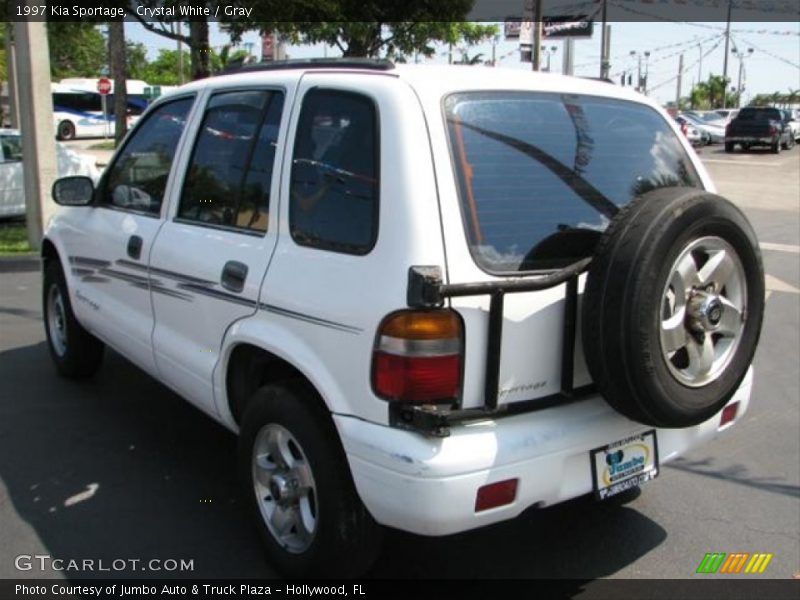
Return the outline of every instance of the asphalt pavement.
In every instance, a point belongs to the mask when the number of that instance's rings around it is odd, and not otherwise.
[[[175,559],[193,560],[193,572],[143,572],[135,567],[111,576],[275,577],[243,508],[234,473],[236,438],[112,351],[97,378],[83,384],[58,379],[47,355],[41,318],[39,273],[31,268],[9,269],[0,264],[0,578],[64,576],[61,572],[15,569],[16,556],[43,554],[65,559]],[[718,146],[700,152],[721,192],[742,207],[754,224],[762,244],[768,291],[765,324],[755,362],[756,376],[751,409],[739,423],[715,441],[664,467],[660,476],[627,505],[616,506],[582,498],[556,507],[529,510],[516,520],[477,531],[441,538],[426,538],[390,531],[372,577],[577,578],[590,592],[596,578],[703,578],[694,573],[706,552],[766,552],[774,555],[764,575],[730,577],[791,578],[800,572],[800,210],[800,147],[776,156],[765,152],[725,154]],[[109,576],[107,572],[70,573],[71,577]]]

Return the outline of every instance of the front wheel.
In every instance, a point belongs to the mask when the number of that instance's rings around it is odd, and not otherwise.
[[[75,138],[76,131],[75,130],[75,125],[70,121],[66,120],[59,123],[57,129],[57,139],[63,141],[71,140]]]
[[[300,382],[289,382],[284,384],[265,386],[255,393],[245,412],[239,443],[239,468],[244,491],[258,524],[259,533],[269,556],[282,573],[291,576],[355,577],[366,571],[377,558],[382,532],[357,495],[345,457],[334,426],[315,393]]]
[[[50,354],[59,374],[65,377],[76,379],[90,377],[99,369],[103,356],[104,346],[101,342],[82,327],[76,319],[72,310],[65,279],[61,266],[56,259],[47,262],[44,272],[43,289],[43,306],[45,329]]]

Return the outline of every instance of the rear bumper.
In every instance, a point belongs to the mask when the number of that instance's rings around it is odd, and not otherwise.
[[[652,428],[631,421],[615,412],[598,396],[579,402],[516,416],[453,427],[451,435],[443,439],[425,437],[419,434],[369,423],[351,417],[335,416],[358,493],[375,519],[381,524],[423,535],[445,535],[476,528],[515,517],[531,505],[546,506],[592,492],[590,450]],[[657,429],[660,463],[664,464],[717,435],[722,430],[718,426],[720,416],[716,416],[698,426],[682,429]],[[486,484],[513,478],[520,479],[516,499],[512,504],[476,513],[475,502],[477,489]],[[753,378],[751,370],[730,403],[740,402],[737,420],[747,411]]]
[[[726,143],[743,143],[756,144],[771,145],[776,142],[776,138],[769,136],[765,137],[743,136],[733,136],[724,138]]]

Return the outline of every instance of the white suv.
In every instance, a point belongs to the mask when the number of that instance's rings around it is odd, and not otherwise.
[[[240,436],[240,477],[273,564],[289,574],[351,575],[366,570],[377,553],[383,525],[425,535],[447,535],[515,517],[530,506],[542,507],[591,492],[604,499],[651,480],[663,464],[716,435],[747,411],[751,386],[750,365],[760,331],[764,301],[763,271],[754,233],[739,209],[715,194],[712,181],[673,121],[649,99],[609,83],[502,69],[396,66],[382,61],[310,61],[274,64],[189,84],[153,104],[118,150],[96,189],[88,178],[61,178],[53,188],[54,200],[64,206],[50,224],[43,244],[45,321],[51,354],[61,375],[87,377],[97,369],[107,344]]]

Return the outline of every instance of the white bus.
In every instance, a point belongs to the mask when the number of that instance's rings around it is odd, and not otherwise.
[[[106,109],[104,114],[101,95],[97,91],[97,79],[64,79],[59,83],[51,84],[53,97],[54,121],[57,140],[68,140],[80,137],[92,137],[113,136],[115,128],[113,82],[111,93],[106,96]],[[127,107],[129,127],[148,106],[144,94],[145,81],[129,80],[126,84],[128,96]]]

